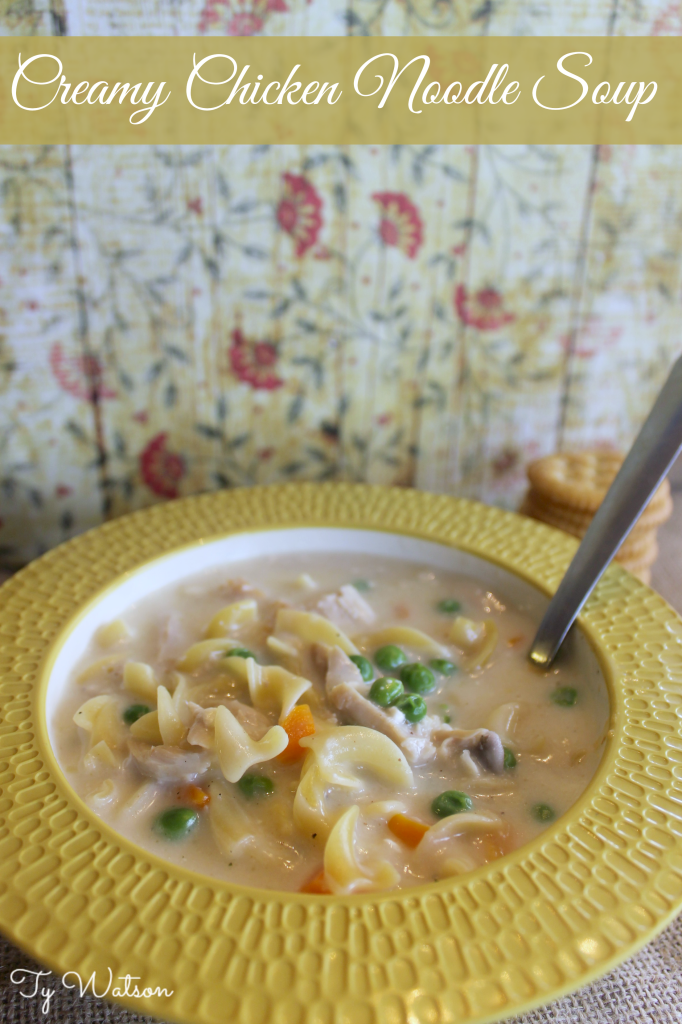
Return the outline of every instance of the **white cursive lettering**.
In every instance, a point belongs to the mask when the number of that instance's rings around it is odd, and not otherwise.
[[[248,64],[243,67],[226,98],[212,106],[203,106],[198,103],[194,94],[194,87],[197,80],[206,85],[215,86],[229,85],[238,73],[238,64],[232,56],[227,54],[211,54],[197,62],[195,53],[193,59],[194,65],[186,84],[186,96],[189,103],[196,109],[204,111],[212,111],[231,104],[236,97],[241,105],[262,103],[266,105],[283,104],[285,99],[291,105],[297,105],[302,102],[306,105],[318,105],[326,96],[328,104],[333,105],[339,100],[342,94],[338,83],[320,83],[316,81],[310,82],[304,86],[301,81],[292,81],[301,64],[295,64],[284,83],[274,80],[264,84],[262,74],[256,75],[256,82],[244,81],[250,68]],[[208,63],[218,58],[229,60],[232,69],[228,77],[217,81],[204,77],[202,71]],[[299,90],[303,90],[301,95],[295,98]]]
[[[596,85],[591,94],[591,102],[596,105],[610,103],[618,105],[624,103],[632,108],[625,121],[631,121],[638,106],[650,103],[655,97],[657,90],[657,82],[631,82],[625,93],[621,98],[621,92],[625,87],[626,82],[620,82],[611,95],[611,83],[603,81]],[[538,99],[538,88],[545,76],[541,76],[535,83],[532,94],[536,104],[546,110],[564,110],[572,108],[584,100],[589,90],[588,82],[584,78],[569,71],[564,66],[564,61],[573,56],[585,56],[587,60],[585,66],[592,65],[592,56],[584,51],[576,51],[564,55],[558,60],[556,66],[559,73],[581,84],[581,95],[571,103],[561,107],[546,106]]]
[[[156,108],[164,104],[170,96],[170,89],[163,99],[162,95],[166,82],[161,82],[154,92],[155,82],[148,82],[144,88],[141,82],[133,86],[116,82],[108,96],[109,83],[102,80],[92,83],[82,81],[74,85],[68,82],[63,72],[63,64],[59,58],[50,54],[40,54],[27,58],[23,63],[19,53],[19,67],[12,82],[12,97],[15,104],[24,110],[43,110],[54,102],[61,91],[61,103],[78,105],[99,103],[110,105],[118,95],[119,106],[129,95],[129,101],[133,106],[144,105],[130,115],[129,122],[135,125],[143,123],[149,118]],[[27,106],[19,99],[18,90],[22,80],[34,86],[50,86],[58,79],[59,83],[50,99],[39,106]],[[31,79],[26,72],[33,63],[42,60],[54,61],[57,65],[57,70],[53,77],[43,80]]]
[[[496,98],[495,94],[500,90],[510,67],[504,63],[500,68],[496,62],[491,67],[485,79],[473,82],[465,90],[461,82],[455,81],[447,85],[441,96],[441,84],[434,81],[427,83],[421,94],[421,102],[425,105],[434,105],[442,103],[447,106],[457,104],[489,103],[496,106],[500,102],[511,106],[519,97],[519,82],[511,82],[504,89],[501,95]],[[383,92],[377,106],[383,108],[395,85],[405,71],[416,61],[423,61],[421,70],[411,92],[408,102],[408,108],[413,113],[420,114],[423,110],[415,108],[414,101],[430,67],[430,58],[426,55],[421,55],[412,59],[401,68],[397,56],[390,53],[383,53],[369,59],[358,69],[354,79],[354,88],[357,94],[364,97],[371,97]],[[387,85],[382,74],[374,75],[379,84],[371,91],[363,92],[361,80],[364,72],[373,62],[389,56],[393,61],[393,70]]]

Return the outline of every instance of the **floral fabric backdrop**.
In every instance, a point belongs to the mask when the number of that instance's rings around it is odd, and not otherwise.
[[[525,462],[557,447],[628,446],[682,344],[680,294],[682,262],[682,151],[675,147],[0,147],[0,561],[16,566],[75,532],[147,503],[217,487],[297,479],[358,479],[460,493],[513,507],[523,487]],[[19,34],[609,34],[681,33],[681,3],[499,0],[108,0],[0,0],[0,32]]]

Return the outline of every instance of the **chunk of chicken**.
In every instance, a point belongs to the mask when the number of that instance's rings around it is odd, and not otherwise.
[[[194,719],[188,731],[187,740],[189,744],[209,749],[214,746],[214,724],[216,707],[209,707],[205,708],[188,700],[188,707],[194,715]]]
[[[211,761],[208,751],[185,750],[179,747],[157,745],[153,746],[147,743],[130,738],[128,742],[130,753],[141,773],[160,782],[191,782],[209,769]]]
[[[433,760],[436,756],[436,747],[432,738],[435,729],[444,727],[440,717],[427,715],[418,723],[408,727],[409,735],[400,746],[411,764],[423,764]]]
[[[415,727],[410,727],[401,711],[395,707],[383,709],[367,699],[356,689],[348,683],[340,683],[329,694],[329,699],[344,717],[357,724],[372,728],[384,734],[396,743],[411,764],[422,764],[434,759],[436,750],[428,734],[420,735]]]
[[[473,761],[481,767],[496,774],[501,774],[504,769],[504,747],[498,734],[488,729],[466,730],[449,728],[434,731],[432,738],[438,748],[438,754],[442,757],[457,756],[468,750]]]
[[[428,737],[423,737],[410,735],[399,745],[410,764],[419,765],[427,763],[433,760],[436,756],[436,752],[435,748]]]
[[[273,724],[264,714],[254,707],[244,704],[236,700],[226,700],[225,704],[242,726],[247,734],[253,739],[257,741],[261,739],[267,732]]]
[[[334,706],[347,718],[356,724],[375,729],[387,736],[399,746],[410,735],[405,724],[405,719],[401,712],[394,708],[384,710],[362,696],[355,687],[347,683],[339,683],[329,693],[329,697]]]
[[[343,585],[338,592],[325,595],[317,604],[317,611],[344,631],[352,631],[360,627],[372,624],[375,620],[376,616],[374,611],[353,585]]]
[[[356,724],[375,729],[387,736],[400,747],[410,764],[419,764],[434,759],[436,751],[429,738],[430,728],[423,730],[422,723],[411,727],[400,710],[394,707],[383,709],[367,699],[364,694],[368,689],[358,669],[343,651],[335,647],[327,650],[326,692],[330,701],[343,717]]]
[[[205,708],[193,702],[188,702],[189,709],[195,716],[189,730],[187,739],[190,744],[211,749],[214,745],[214,736],[216,707],[209,707]],[[255,740],[260,740],[272,725],[268,718],[257,709],[236,700],[227,699],[220,702],[230,710],[250,737]]]
[[[363,679],[359,669],[339,647],[327,648],[326,672],[325,683],[327,695],[330,696],[335,687],[344,683],[362,692],[368,689]]]
[[[460,753],[460,764],[464,771],[473,778],[480,777],[482,770],[478,763],[474,759],[467,748]]]

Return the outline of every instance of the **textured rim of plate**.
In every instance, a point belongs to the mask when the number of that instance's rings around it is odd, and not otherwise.
[[[608,569],[579,620],[602,665],[611,699],[611,735],[595,779],[578,803],[531,844],[468,875],[401,892],[337,898],[247,889],[197,875],[147,853],[111,830],[70,790],[49,747],[43,709],[50,663],[84,607],[123,575],[160,556],[201,540],[257,529],[309,526],[353,527],[406,534],[453,546],[490,560],[551,594],[576,550],[573,538],[532,520],[472,502],[414,491],[352,484],[293,484],[213,493],[149,508],[109,523],[56,548],[12,578],[0,591],[0,930],[58,974],[76,970],[85,980],[96,970],[100,992],[109,974],[138,976],[143,987],[172,989],[173,996],[117,1000],[136,1011],[193,1024],[220,1024],[230,1018],[242,1024],[462,1024],[499,1020],[556,998],[591,981],[655,937],[682,905],[682,621],[663,599],[617,565]]]

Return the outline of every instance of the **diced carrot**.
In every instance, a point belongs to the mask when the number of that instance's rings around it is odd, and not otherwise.
[[[410,609],[408,605],[404,603],[399,603],[393,606],[393,613],[396,618],[401,619],[406,619],[410,617]]]
[[[289,736],[289,741],[287,746],[277,758],[284,763],[292,763],[304,756],[306,750],[300,746],[300,740],[315,733],[315,728],[313,716],[308,705],[302,704],[294,707],[281,724]]]
[[[391,832],[406,845],[411,848],[416,848],[425,834],[430,828],[423,823],[407,816],[401,813],[397,813],[388,820],[388,827]]]
[[[300,890],[301,893],[317,894],[331,894],[331,891],[326,884],[324,868],[323,868],[305,883]]]
[[[210,803],[210,794],[205,790],[193,784],[188,784],[180,790],[180,797],[181,801],[185,801],[191,803],[195,806],[200,809],[206,806]]]
[[[524,638],[523,635],[518,635],[510,638],[507,642],[508,647],[512,648],[516,646],[523,641]]]

